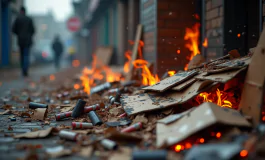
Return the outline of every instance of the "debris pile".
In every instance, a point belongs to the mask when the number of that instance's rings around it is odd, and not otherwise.
[[[11,119],[6,129],[10,131],[17,129],[12,127],[14,117],[18,123],[41,122],[40,128],[24,133],[15,133],[9,134],[5,132],[5,136],[26,141],[28,143],[16,149],[26,150],[28,154],[26,158],[41,157],[56,158],[66,156],[96,157],[104,159],[209,159],[251,159],[264,158],[265,125],[261,123],[265,121],[264,98],[264,71],[260,71],[264,65],[264,52],[265,32],[263,32],[253,55],[242,57],[235,51],[231,51],[228,55],[212,61],[193,65],[188,71],[180,71],[149,86],[141,86],[142,80],[135,79],[138,71],[129,71],[130,76],[125,76],[127,81],[108,81],[104,78],[93,83],[94,87],[88,88],[84,83],[85,77],[93,76],[93,72],[81,78],[73,78],[62,81],[43,80],[41,85],[32,87],[23,91],[22,95],[12,95],[2,100],[3,104],[2,109],[6,109],[1,114]],[[39,139],[55,141],[57,146],[44,147],[40,145],[29,145],[31,139]],[[14,100],[16,104],[7,103]],[[148,70],[142,70],[146,75]],[[137,59],[133,55],[131,59]],[[251,98],[244,98],[251,95]],[[243,104],[251,104],[247,106]]]

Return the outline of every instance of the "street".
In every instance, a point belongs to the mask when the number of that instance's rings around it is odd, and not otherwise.
[[[26,157],[28,148],[27,147],[36,145],[40,146],[37,152],[43,153],[37,155],[40,157],[45,157],[44,152],[46,148],[58,146],[57,141],[60,139],[57,137],[52,137],[44,139],[29,139],[15,140],[10,136],[36,130],[40,130],[45,129],[51,126],[54,127],[58,126],[61,124],[67,126],[71,125],[71,120],[61,122],[52,121],[49,125],[39,121],[25,122],[24,118],[16,116],[16,121],[10,121],[10,114],[6,115],[0,115],[0,124],[0,159],[24,159],[21,157]],[[1,84],[0,89],[0,106],[11,105],[14,110],[19,111],[24,111],[25,107],[21,108],[21,105],[26,104],[22,101],[12,100],[9,98],[18,96],[22,99],[26,97],[21,95],[23,89],[32,88],[36,87],[39,89],[40,83],[38,83],[42,77],[46,77],[49,79],[50,75],[54,75],[56,82],[56,76],[58,81],[62,81],[62,79],[67,79],[67,77],[70,77],[80,71],[80,68],[71,68],[67,63],[63,63],[62,68],[58,71],[54,68],[53,64],[43,65],[33,67],[30,71],[30,78],[27,80],[23,79],[19,68],[7,69],[1,69],[1,76],[0,80]],[[2,107],[0,111],[1,112],[5,110]],[[9,129],[9,125],[13,129],[11,130]],[[69,157],[66,159],[72,159],[73,157]],[[79,157],[75,157],[77,159]]]

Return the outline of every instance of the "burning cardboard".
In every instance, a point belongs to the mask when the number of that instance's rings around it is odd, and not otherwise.
[[[159,82],[154,85],[148,87],[142,88],[145,90],[149,90],[154,91],[163,92],[168,89],[176,85],[181,83],[186,80],[190,79],[192,77],[197,74],[197,71],[189,71],[185,72],[181,72],[174,75],[163,80]]]
[[[174,122],[169,124],[157,123],[156,131],[157,135],[157,142],[156,144],[158,148],[164,146],[168,147],[180,142],[184,140],[190,136],[200,131],[218,123],[221,124],[236,126],[249,127],[252,125],[237,111],[232,109],[224,108],[220,107],[213,103],[204,103],[199,106],[178,120]]]
[[[242,94],[241,101],[239,107],[242,111],[245,114],[253,117],[254,121],[255,126],[256,125],[260,122],[261,116],[261,110],[263,106],[263,101],[265,93],[265,87],[264,89],[265,79],[265,70],[264,72],[265,64],[265,31],[264,29],[260,37],[257,47],[256,47],[250,64],[247,72],[244,86]]]
[[[196,79],[203,80],[208,80],[216,82],[226,83],[228,81],[232,79],[236,76],[243,71],[247,69],[247,67],[244,67],[244,68],[237,70],[235,70],[219,73],[209,75],[205,75],[205,73],[200,74],[195,77]]]
[[[121,100],[122,105],[127,115],[133,115],[138,113],[161,109],[164,108],[174,105],[181,104],[191,99],[204,90],[206,90],[210,87],[211,87],[217,84],[214,84],[210,81],[197,81],[194,83],[189,87],[181,92],[171,91],[164,93],[159,93],[155,92],[139,94],[140,95],[127,96],[123,96]]]

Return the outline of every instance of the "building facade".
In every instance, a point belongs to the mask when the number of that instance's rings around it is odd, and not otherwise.
[[[103,0],[91,0],[89,6],[97,6],[88,12],[91,18],[85,22],[90,34],[87,39],[88,49],[87,54],[90,55],[95,51],[98,46],[113,46],[114,50],[114,55],[113,64],[121,65],[125,62],[124,54],[126,50],[131,48],[127,40],[134,40],[137,24],[143,24],[143,28],[142,39],[145,43],[144,50],[144,58],[150,62],[155,62],[154,72],[157,72],[160,76],[168,70],[175,69],[183,69],[184,65],[188,63],[187,57],[191,54],[186,45],[184,37],[188,28],[193,28],[195,24],[199,24],[199,36],[198,40],[199,46],[199,50],[207,61],[223,56],[233,49],[237,49],[241,55],[246,55],[249,49],[255,47],[259,38],[261,32],[264,25],[264,19],[265,11],[264,0],[184,0],[117,0],[113,1]],[[202,45],[206,38],[208,41],[208,47],[203,47]]]

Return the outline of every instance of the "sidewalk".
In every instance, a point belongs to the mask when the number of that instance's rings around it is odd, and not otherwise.
[[[29,73],[30,75],[28,79],[27,80],[21,76],[21,72],[20,68],[6,69],[1,69],[0,72],[0,97],[5,96],[7,92],[11,89],[16,89],[16,90],[24,88],[28,86],[31,80],[32,81],[38,81],[41,77],[45,76],[49,76],[51,74],[60,74],[60,76],[62,72],[66,72],[66,75],[69,71],[69,69],[74,69],[77,71],[75,72],[82,70],[79,68],[73,68],[68,64],[65,62],[63,62],[60,70],[56,70],[52,62],[52,64],[51,64],[36,66],[32,68],[30,68],[30,72]]]

